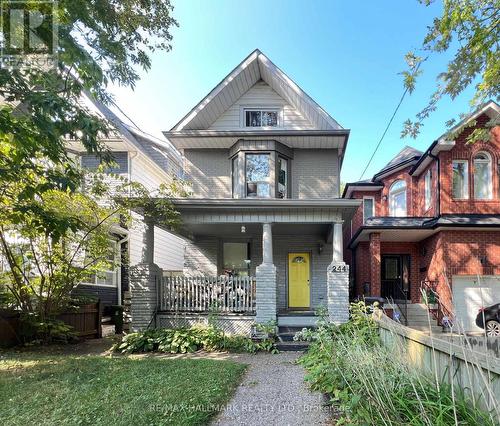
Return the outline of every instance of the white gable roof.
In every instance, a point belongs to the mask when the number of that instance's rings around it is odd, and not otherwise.
[[[261,52],[257,49],[244,60],[181,120],[171,129],[172,131],[193,130],[206,130],[229,108],[254,85],[261,80],[268,84],[276,93],[293,106],[318,130],[342,130],[343,128],[294,82]]]

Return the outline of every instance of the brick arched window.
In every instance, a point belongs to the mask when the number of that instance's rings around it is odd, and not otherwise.
[[[473,161],[474,169],[473,173],[474,183],[474,198],[479,199],[492,199],[493,195],[492,180],[492,160],[490,154],[482,151],[477,153],[474,157]]]
[[[403,180],[396,180],[391,186],[389,192],[389,212],[390,216],[397,217],[403,217],[407,215],[407,205],[406,186],[406,182]]]

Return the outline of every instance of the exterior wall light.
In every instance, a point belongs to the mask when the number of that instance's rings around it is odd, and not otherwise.
[[[241,227],[241,233],[246,233],[246,228],[243,224]]]

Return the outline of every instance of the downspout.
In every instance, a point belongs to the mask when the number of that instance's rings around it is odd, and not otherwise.
[[[429,156],[437,161],[437,196],[436,213],[435,217],[439,218],[441,213],[440,204],[441,195],[440,174],[440,161],[439,156],[435,156],[430,150],[429,155]]]
[[[122,248],[122,244],[128,242],[130,237],[129,232],[128,230],[123,229],[124,232],[126,232],[126,236],[117,242],[120,252],[120,263],[119,276],[117,282],[118,289],[117,290],[118,301],[118,305],[122,305],[122,279],[121,270],[122,264],[121,266]]]

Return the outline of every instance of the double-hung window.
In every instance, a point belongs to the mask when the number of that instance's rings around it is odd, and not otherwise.
[[[245,127],[278,127],[279,123],[279,109],[244,109]]]
[[[270,161],[270,154],[266,153],[267,154],[246,154],[245,176],[246,176],[246,197],[267,198],[271,196],[271,181],[270,176],[271,172]]]
[[[109,244],[110,246],[108,254],[108,258],[110,269],[105,269],[89,275],[83,284],[88,284],[101,286],[105,286],[116,287],[118,283],[119,276],[118,272],[120,267],[119,265],[120,261],[120,255],[119,246],[116,241],[110,241]],[[87,256],[84,261],[84,264],[89,263]]]
[[[452,180],[452,194],[453,198],[458,199],[467,199],[469,194],[468,175],[468,160],[454,160],[452,164],[453,173]]]
[[[431,204],[432,194],[432,174],[431,170],[428,170],[425,175],[424,180],[424,210],[426,211],[430,208]]]
[[[278,190],[277,194],[278,198],[288,198],[288,160],[282,157],[278,157],[277,168],[278,177],[277,190]]]
[[[363,223],[366,223],[366,220],[371,217],[375,216],[375,211],[374,198],[372,197],[367,197],[363,198]]]

